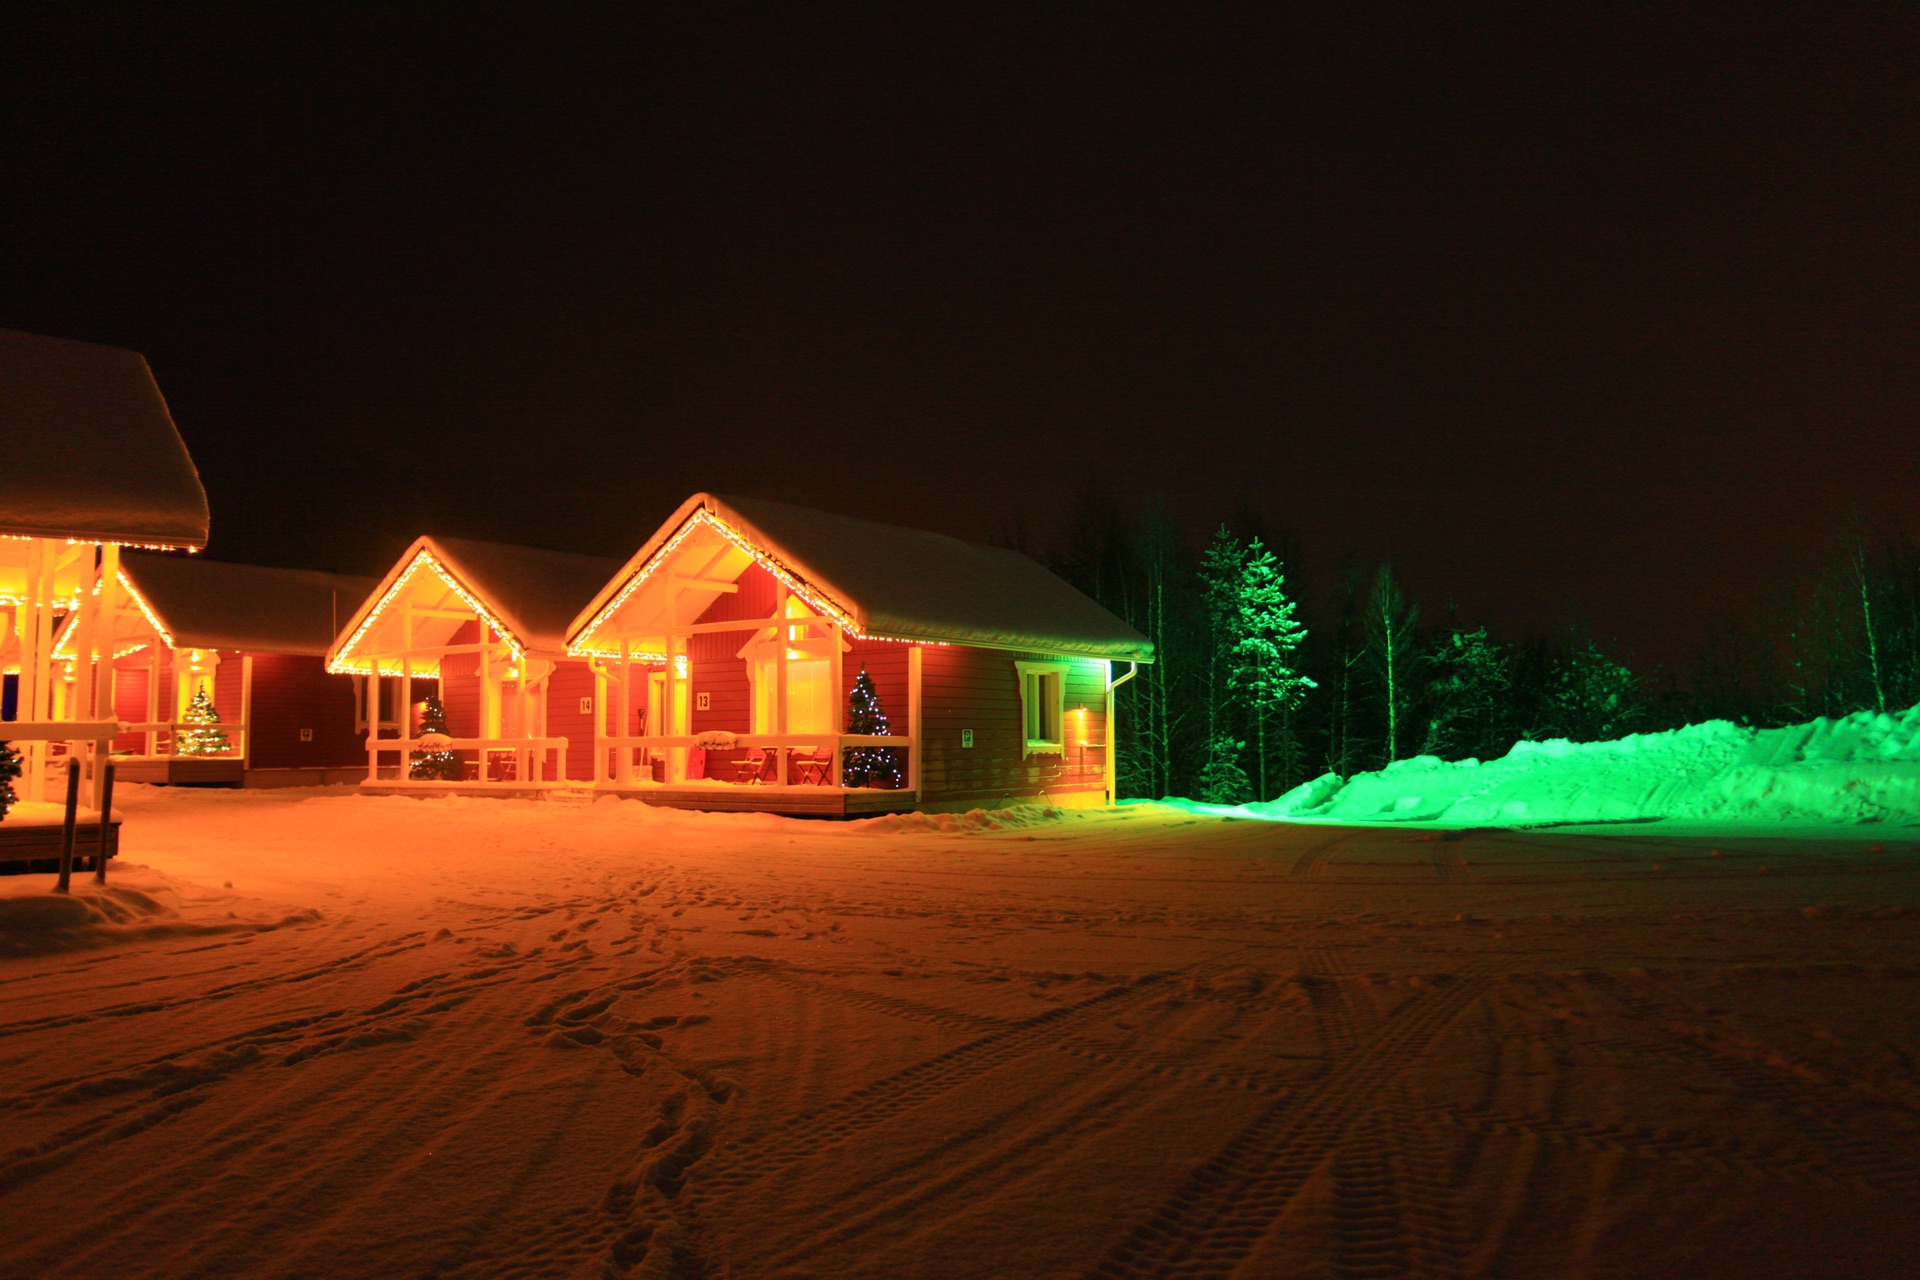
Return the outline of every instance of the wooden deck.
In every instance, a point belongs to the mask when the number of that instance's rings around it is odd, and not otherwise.
[[[13,821],[0,821],[0,872],[49,872],[58,870],[63,828],[60,823],[27,824]],[[99,822],[96,818],[76,822],[74,866],[91,869],[99,841]],[[109,824],[107,855],[109,861],[118,854],[121,820],[113,819]]]
[[[147,759],[121,759],[116,761],[116,775],[119,781],[173,785],[211,785],[240,786],[243,782],[243,761],[237,758],[162,757]]]
[[[763,812],[794,816],[823,817],[861,817],[912,811],[915,807],[915,793],[904,790],[844,789],[815,786],[782,787],[746,785],[697,786],[641,785],[626,787],[602,786],[597,793],[616,795],[663,807],[718,812]]]

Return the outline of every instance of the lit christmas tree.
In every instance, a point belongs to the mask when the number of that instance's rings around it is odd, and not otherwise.
[[[897,752],[893,748],[855,747],[846,750],[842,771],[843,784],[849,787],[899,788],[904,782]],[[891,736],[886,714],[881,710],[879,697],[869,674],[863,665],[850,694],[847,734],[868,736]]]
[[[22,766],[18,755],[9,742],[0,741],[0,819],[4,819],[8,810],[17,798],[16,794],[11,784],[14,779],[20,776]]]
[[[412,751],[410,759],[410,777],[415,780],[460,780],[461,765],[452,749],[441,747],[430,749],[425,748]],[[436,694],[428,694],[416,737],[424,738],[430,735],[449,737],[445,708]]]
[[[202,686],[194,695],[182,719],[185,724],[196,727],[180,731],[176,737],[176,754],[189,756],[204,756],[220,754],[230,750],[230,742],[223,730],[218,729],[221,719],[206,688]]]

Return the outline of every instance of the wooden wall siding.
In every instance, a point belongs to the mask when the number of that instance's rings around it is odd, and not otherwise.
[[[243,722],[243,656],[239,651],[218,650],[220,661],[214,673],[213,700],[221,721],[230,725]]]
[[[547,736],[566,737],[568,744],[566,777],[573,780],[591,781],[593,774],[594,715],[592,710],[581,712],[581,700],[594,697],[595,683],[590,666],[583,660],[558,662],[547,683]]]
[[[1071,660],[1065,690],[1067,749],[1065,755],[1025,755],[1017,660],[1059,660],[1043,654],[953,646],[928,646],[924,652],[922,674],[923,745],[922,780],[927,801],[1037,799],[1049,792],[1104,790],[1104,747],[1078,745],[1082,736],[1091,744],[1104,744],[1105,665],[1097,660]],[[961,730],[974,730],[974,747],[961,746]],[[1083,703],[1087,709],[1084,718],[1074,712]]]
[[[355,731],[357,707],[352,677],[326,674],[321,657],[267,654],[253,656],[251,767],[265,769],[348,767],[366,762],[364,733]],[[415,681],[415,699],[423,699],[432,683]],[[312,741],[301,741],[302,729],[312,729]],[[399,682],[389,681],[390,694]],[[238,656],[230,660],[238,670]],[[227,661],[223,660],[221,675],[225,673]]]
[[[843,680],[842,701],[843,715],[849,714],[850,696],[863,664],[871,677],[891,734],[903,738],[910,736],[908,669],[908,653],[911,646],[894,642],[855,639],[843,657]]]
[[[476,653],[446,654],[441,659],[440,696],[447,715],[449,737],[480,737],[481,706],[478,674],[479,658]],[[465,623],[454,633],[449,642],[455,644],[473,643],[480,637],[478,620]]]
[[[151,673],[146,665],[150,655],[144,651],[120,660],[115,673],[113,715],[121,721],[142,722],[147,721],[147,687]],[[145,753],[146,734],[137,732],[117,736],[110,749],[116,752]],[[161,717],[168,715],[168,709],[162,706]]]

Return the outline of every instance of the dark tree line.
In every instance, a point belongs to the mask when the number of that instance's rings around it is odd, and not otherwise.
[[[1186,795],[1221,803],[1272,798],[1325,772],[1348,776],[1418,754],[1456,760],[1497,758],[1522,739],[1600,740],[1717,717],[1766,726],[1866,710],[1896,710],[1920,703],[1920,556],[1906,539],[1855,534],[1815,580],[1782,592],[1777,606],[1761,624],[1724,623],[1702,644],[1690,673],[1637,673],[1585,625],[1572,621],[1551,636],[1505,637],[1459,621],[1451,607],[1429,614],[1408,598],[1390,563],[1349,569],[1331,590],[1317,591],[1299,575],[1297,549],[1272,539],[1252,516],[1223,524],[1204,547],[1193,547],[1158,504],[1133,513],[1108,504],[1087,508],[1055,569],[1153,640],[1159,660],[1119,689],[1118,781],[1123,796]]]

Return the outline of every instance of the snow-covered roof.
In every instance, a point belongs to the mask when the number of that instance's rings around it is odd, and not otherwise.
[[[947,536],[763,500],[700,493],[690,498],[597,595],[569,629],[568,640],[575,652],[600,652],[606,645],[594,635],[604,626],[612,636],[636,629],[614,619],[666,559],[693,537],[724,539],[734,560],[750,556],[863,636],[1150,662],[1154,648],[1144,636],[1034,560],[1015,551],[969,543]],[[706,573],[738,573],[731,561],[717,559]]]
[[[120,561],[123,577],[147,604],[177,648],[223,648],[250,652],[318,656],[326,654],[340,624],[360,606],[378,583],[369,577],[216,562],[194,557],[128,553]]]
[[[552,660],[565,655],[564,634],[571,619],[620,566],[614,559],[462,539],[424,536],[416,540],[343,625],[327,655],[330,669],[364,665],[364,649],[383,654],[399,651],[387,638],[372,635],[385,607],[417,574],[428,570],[462,608],[476,606],[519,651]],[[442,618],[441,635],[415,638],[415,644],[446,644],[458,621]]]
[[[0,329],[0,534],[173,547],[204,547],[208,531],[208,506],[203,486],[143,356],[127,350]]]

